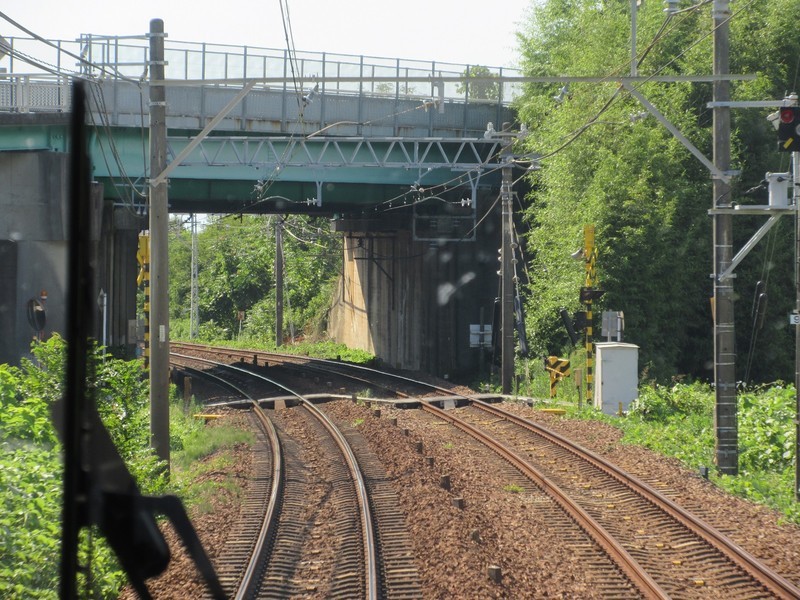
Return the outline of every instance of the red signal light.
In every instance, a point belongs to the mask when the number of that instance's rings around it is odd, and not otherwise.
[[[795,118],[795,107],[782,107],[780,110],[780,122],[788,124],[793,122]]]

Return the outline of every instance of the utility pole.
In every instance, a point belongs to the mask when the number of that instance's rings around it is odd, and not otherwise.
[[[795,213],[796,242],[795,273],[796,299],[795,316],[800,315],[800,185],[800,151],[793,151],[792,156],[792,195]],[[795,324],[795,380],[796,396],[795,429],[795,484],[794,489],[796,501],[800,501],[800,324]]]
[[[192,213],[191,218],[191,282],[190,305],[190,338],[194,339],[198,337],[199,329],[199,300],[198,277],[198,248],[197,215]]]
[[[164,84],[155,81],[163,82],[165,70],[164,33],[164,24],[162,19],[153,19],[150,23],[149,43],[150,103],[150,142],[149,220],[150,238],[150,287],[151,295],[150,318],[151,353],[150,360],[151,445],[160,459],[167,462],[167,472],[169,472],[170,449],[169,444],[169,326],[168,303],[168,188],[166,178],[154,181],[167,167],[166,122],[166,94]]]
[[[282,230],[283,226],[282,221],[279,216],[276,226],[276,246],[275,265],[276,299],[276,347],[282,346],[283,328],[283,281],[284,261],[282,243]]]
[[[642,0],[631,0],[630,4],[631,16],[631,66],[630,73],[631,77],[636,77],[638,74],[637,43],[637,20],[638,6],[641,4]]]
[[[514,252],[512,247],[513,241],[512,168],[512,159],[511,148],[513,141],[509,139],[508,144],[504,146],[501,159],[503,163],[502,172],[501,195],[502,208],[501,283],[501,372],[502,394],[511,394],[514,375],[514,328],[513,267],[512,263]],[[503,130],[507,129],[504,124]]]
[[[720,473],[735,476],[738,472],[738,425],[735,362],[734,298],[733,277],[719,278],[732,262],[732,215],[714,211],[713,215],[714,289],[714,366],[715,400],[716,462]],[[730,80],[716,79],[713,84],[713,161],[718,173],[726,174],[730,168],[730,107],[722,105],[730,100]],[[714,37],[713,75],[729,75],[729,0],[714,0],[713,11]],[[713,209],[731,208],[731,191],[729,182],[715,174],[713,181]]]

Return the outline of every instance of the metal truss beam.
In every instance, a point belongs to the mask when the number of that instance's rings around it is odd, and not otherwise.
[[[278,170],[291,167],[319,169],[358,168],[390,168],[411,170],[444,168],[454,171],[481,171],[495,167],[501,145],[499,140],[367,138],[306,138],[214,136],[199,141],[172,137],[168,139],[169,151],[173,156],[181,155],[183,146],[194,144],[194,149],[182,157],[181,166],[247,166]],[[173,173],[179,177],[180,165]]]

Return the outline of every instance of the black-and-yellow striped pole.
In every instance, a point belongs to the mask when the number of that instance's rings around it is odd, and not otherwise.
[[[587,402],[593,402],[593,356],[594,352],[593,335],[593,318],[592,307],[594,286],[596,282],[596,274],[595,267],[597,252],[595,245],[595,230],[594,225],[584,225],[584,254],[586,270],[585,277],[585,287],[582,294],[585,307],[586,317],[585,337]]]
[[[144,364],[145,369],[149,369],[150,345],[149,317],[150,309],[150,251],[149,236],[146,232],[139,235],[137,254],[137,261],[140,266],[140,270],[137,280],[137,286],[144,284],[144,348],[143,352]]]

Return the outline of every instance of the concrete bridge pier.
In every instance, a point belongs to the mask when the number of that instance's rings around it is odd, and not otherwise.
[[[143,334],[143,323],[137,325],[136,316],[137,287],[136,282],[139,266],[136,259],[139,232],[146,228],[147,220],[145,216],[138,215],[129,207],[107,201],[103,204],[101,230],[97,253],[98,259],[96,276],[98,281],[98,316],[97,339],[103,344],[103,313],[100,298],[100,290],[106,294],[106,311],[105,346],[117,356],[130,359],[136,357],[136,344]]]
[[[420,370],[455,380],[466,381],[478,379],[480,365],[485,365],[487,378],[493,348],[480,349],[470,346],[470,325],[492,323],[495,299],[498,295],[498,249],[500,244],[499,211],[495,211],[479,228],[474,241],[415,241],[410,227],[395,222],[348,220],[334,221],[334,229],[345,232],[343,269],[329,322],[329,335],[338,342],[373,353],[388,366],[401,369]]]
[[[35,151],[0,151],[0,215],[0,306],[0,362],[18,364],[21,357],[29,354],[31,341],[35,338],[45,339],[54,333],[65,334],[69,203],[68,190],[68,155],[61,152]],[[136,246],[142,219],[104,198],[102,184],[93,184],[91,195],[93,224],[89,234],[95,245],[95,289],[90,297],[97,298],[101,289],[107,293],[106,345],[123,356],[133,357],[135,349],[135,337],[131,337],[129,323],[136,320]],[[103,326],[101,305],[95,305],[96,339],[102,344]]]

